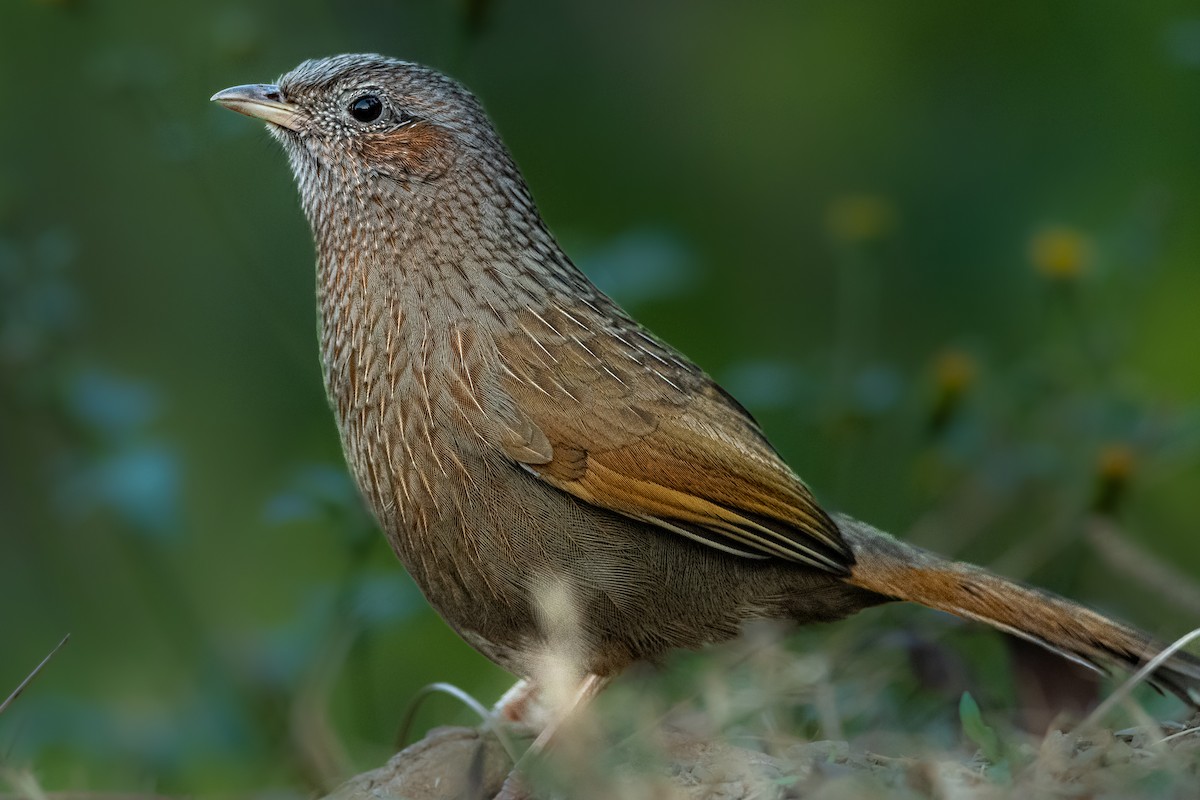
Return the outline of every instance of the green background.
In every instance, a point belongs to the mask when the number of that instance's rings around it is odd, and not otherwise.
[[[824,502],[919,542],[1048,586],[1173,637],[1200,622],[1200,143],[1200,12],[1190,3],[747,2],[319,2],[7,1],[0,20],[0,700],[69,631],[73,639],[0,720],[0,767],[33,769],[48,788],[224,792],[275,787],[300,792],[317,781],[295,731],[327,731],[359,770],[383,761],[413,693],[429,681],[452,681],[489,704],[510,679],[458,641],[422,603],[347,485],[317,363],[311,243],[282,154],[259,125],[207,102],[228,85],[269,81],[307,57],[376,50],[444,69],[479,93],[521,166],[551,227],[578,263],[646,324],[699,362],[744,401]],[[996,640],[913,609],[892,609],[800,636],[797,647],[823,649],[848,677],[864,659],[894,662],[891,685],[862,702],[852,681],[844,690],[850,728],[899,726],[920,691],[923,720],[952,720],[958,694],[913,684],[897,625],[935,642],[947,636],[1000,707],[1012,699]],[[1055,278],[1038,269],[1030,250],[1047,229],[1079,243],[1078,274]],[[1128,555],[1092,535],[1106,475],[1117,496],[1112,522]],[[440,699],[419,714],[418,729],[471,717]]]

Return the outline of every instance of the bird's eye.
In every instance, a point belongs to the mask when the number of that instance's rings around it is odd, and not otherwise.
[[[359,97],[352,102],[349,107],[349,113],[356,120],[363,123],[369,123],[375,121],[381,116],[383,109],[383,104],[379,97],[373,94],[367,94]]]

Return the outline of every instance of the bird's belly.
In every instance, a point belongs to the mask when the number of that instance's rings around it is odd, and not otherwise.
[[[524,676],[535,672],[549,655],[577,659],[581,671],[612,675],[636,660],[653,660],[672,648],[694,648],[736,635],[742,622],[751,618],[791,616],[787,600],[804,570],[780,562],[739,559],[650,525],[581,502],[504,460],[459,457],[469,468],[469,478],[438,483],[442,495],[422,519],[412,513],[379,515],[393,547],[435,610],[471,645],[504,668]],[[823,587],[830,580],[814,575]]]

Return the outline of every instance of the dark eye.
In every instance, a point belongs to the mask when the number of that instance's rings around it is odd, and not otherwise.
[[[366,94],[354,100],[349,107],[349,112],[353,118],[362,123],[369,123],[375,121],[381,116],[383,109],[383,104],[379,97],[373,94]]]

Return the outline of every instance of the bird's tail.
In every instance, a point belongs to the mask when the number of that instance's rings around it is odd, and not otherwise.
[[[856,520],[840,516],[838,524],[858,559],[847,582],[890,598],[914,602],[988,625],[1035,643],[1066,658],[1105,673],[1113,666],[1137,670],[1161,652],[1164,646],[1147,635],[1064,598],[1005,579],[973,565],[946,560],[934,554],[903,543]],[[1193,707],[1200,708],[1200,659],[1186,653],[1176,653],[1156,669],[1149,680],[1160,689],[1171,692]]]

